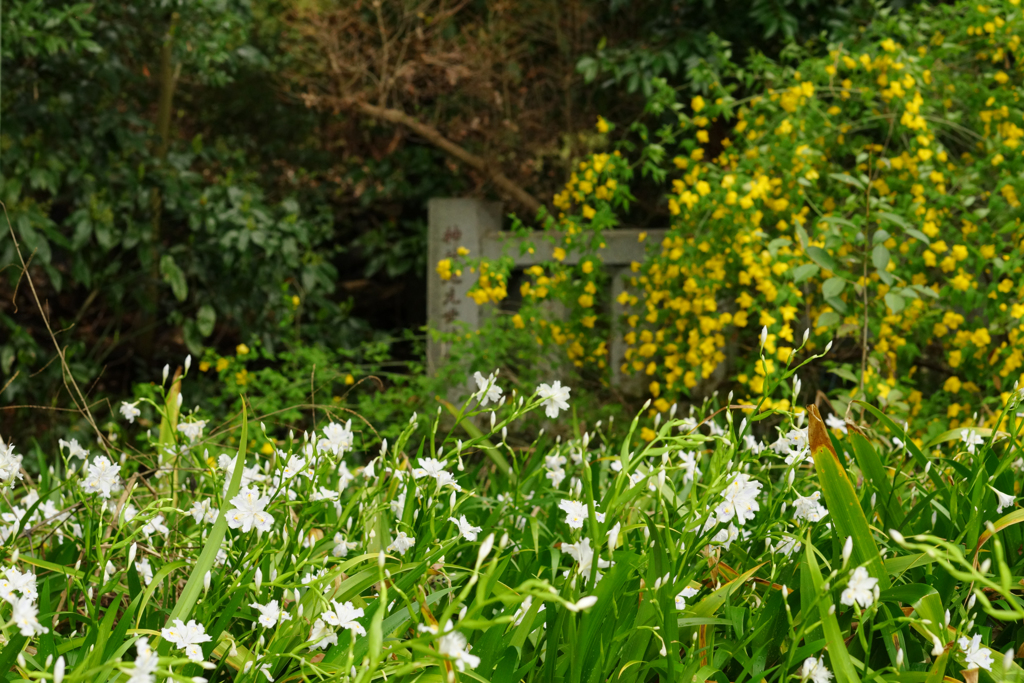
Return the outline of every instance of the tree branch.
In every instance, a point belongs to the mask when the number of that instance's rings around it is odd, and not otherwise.
[[[492,167],[484,158],[474,154],[450,140],[434,127],[426,124],[400,110],[379,106],[363,101],[355,101],[349,105],[361,113],[373,118],[406,127],[446,153],[482,173],[502,191],[522,207],[529,211],[531,216],[536,214],[543,204],[499,170]]]

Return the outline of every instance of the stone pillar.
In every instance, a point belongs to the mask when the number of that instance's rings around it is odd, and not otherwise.
[[[467,296],[476,276],[465,272],[460,278],[454,275],[447,281],[442,280],[436,271],[437,263],[444,258],[457,258],[456,250],[460,247],[468,248],[470,259],[482,256],[485,236],[501,229],[501,204],[472,198],[435,198],[428,201],[427,306],[428,329],[446,333],[461,331],[473,333],[480,327],[482,308]],[[427,371],[433,376],[443,364],[449,354],[450,343],[436,341],[428,332],[427,347]]]

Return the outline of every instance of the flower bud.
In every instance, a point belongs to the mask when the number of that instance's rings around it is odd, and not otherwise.
[[[186,373],[188,372],[191,366],[192,358],[191,354],[188,354],[185,360],[184,365],[184,369]]]
[[[1004,672],[1008,673],[1012,667],[1014,658],[1014,648],[1011,646],[1005,653],[1003,657],[1002,663]]]
[[[129,567],[134,563],[137,553],[137,543],[133,542],[130,546],[128,556],[128,561],[127,563]]]
[[[169,365],[167,364],[166,363],[162,371],[162,384],[166,383],[169,373]]]
[[[211,571],[207,571],[204,576],[204,580],[203,582],[204,588],[204,592],[208,591],[210,587],[212,575],[211,577]]]
[[[897,652],[896,663],[896,667],[901,668],[903,664],[904,658],[904,651],[901,647]]]
[[[57,660],[54,670],[54,683],[62,683],[65,673],[65,660],[63,656],[59,656]]]
[[[845,542],[842,553],[842,562],[844,567],[849,560],[853,549],[853,545],[852,536],[848,536]]]
[[[257,567],[254,580],[256,591],[258,592],[260,591],[263,579],[263,575],[261,569]]]

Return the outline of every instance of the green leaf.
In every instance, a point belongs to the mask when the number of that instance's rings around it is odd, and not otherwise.
[[[894,497],[888,475],[877,453],[871,444],[862,435],[855,433],[851,433],[851,441],[855,457],[859,466],[864,474],[867,482],[877,494],[877,500],[880,505],[882,520],[886,528],[898,528],[902,525],[904,517],[901,509]]]
[[[188,287],[185,275],[174,259],[170,254],[165,254],[160,261],[160,271],[164,281],[170,284],[173,293],[175,297],[179,302],[183,302],[187,298],[188,292]]]
[[[825,298],[833,298],[839,296],[845,288],[846,284],[847,284],[845,279],[838,277],[831,277],[824,282],[822,286],[822,293]]]
[[[905,299],[901,296],[892,292],[885,293],[884,301],[893,314],[901,312],[905,307]]]
[[[844,641],[843,633],[839,626],[835,613],[830,611],[831,603],[830,596],[826,594],[817,600],[818,609],[833,668],[837,683],[859,683],[859,679]],[[809,571],[812,586],[816,595],[822,595],[824,582],[818,564],[808,531],[808,537],[805,542],[805,551],[806,565],[801,565]],[[805,615],[806,619],[811,620],[810,615]]]
[[[196,325],[199,332],[203,337],[207,337],[213,332],[216,321],[216,312],[214,308],[207,304],[203,304],[196,313]]]
[[[880,589],[889,588],[890,582],[860,503],[853,486],[832,444],[825,426],[815,405],[811,404],[808,408],[809,415],[808,436],[816,471],[831,520],[840,538],[851,537],[853,541],[853,560],[855,565],[865,565],[872,576],[878,579]]]
[[[796,268],[791,271],[794,283],[799,283],[804,281],[817,274],[820,270],[818,265],[812,263],[802,265]]]
[[[815,324],[816,327],[832,327],[840,323],[842,319],[840,315],[833,311],[826,311],[819,315]]]
[[[878,271],[885,271],[890,261],[890,251],[882,244],[876,244],[872,250],[872,263]]]
[[[811,246],[806,248],[806,253],[808,257],[822,268],[826,270],[834,272],[836,269],[836,265],[833,259],[825,249],[815,246]]]
[[[238,451],[236,456],[232,477],[225,497],[216,521],[208,536],[201,553],[185,585],[165,623],[165,627],[170,625],[176,619],[186,620],[201,592],[206,572],[212,569],[228,527],[226,516],[227,512],[227,502],[237,494],[240,487],[242,474],[245,466],[246,450],[248,441],[247,418],[247,407],[243,396],[242,403],[241,428]],[[161,653],[166,654],[169,643],[163,641],[160,647]]]

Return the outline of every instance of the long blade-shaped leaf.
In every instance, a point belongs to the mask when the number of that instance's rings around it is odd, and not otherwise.
[[[809,418],[808,435],[811,451],[819,481],[831,518],[840,538],[849,537],[853,539],[853,558],[857,565],[866,565],[869,573],[879,581],[879,587],[884,590],[891,585],[864,513],[849,478],[832,445],[816,405],[808,405]]]
[[[829,596],[823,596],[817,600],[818,608],[829,653],[837,683],[859,683],[859,678],[845,644],[842,631],[839,626],[835,612],[830,610],[832,603]],[[817,561],[814,549],[808,536],[805,549],[806,563],[801,567],[809,572],[811,586],[817,595],[821,595],[824,582]]]
[[[190,576],[166,622],[168,627],[175,618],[185,620],[198,599],[206,572],[211,570],[221,546],[228,527],[226,517],[226,504],[221,506],[221,510]],[[247,432],[247,416],[246,405],[243,398],[242,407],[242,421],[239,448],[225,503],[236,495],[240,487],[242,474],[244,467],[248,437]],[[166,642],[161,645],[161,649],[166,648]]]

